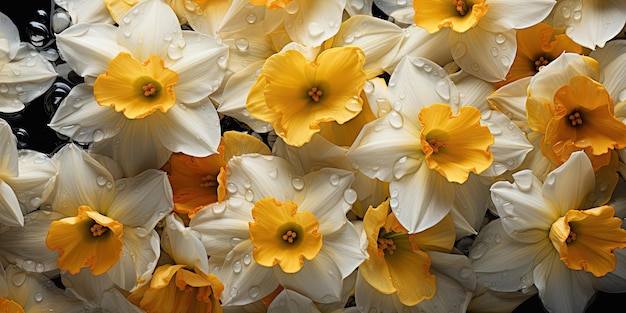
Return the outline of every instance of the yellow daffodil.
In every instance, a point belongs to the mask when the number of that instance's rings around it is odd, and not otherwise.
[[[11,300],[0,297],[0,311],[10,313],[24,313],[24,309],[20,305],[15,302]]]
[[[467,1],[463,0],[427,0],[423,1],[413,1],[415,12],[414,18],[416,25],[424,28],[431,33],[433,33],[444,27],[449,27],[456,32],[462,33],[477,25],[480,19],[487,13],[489,7],[485,0],[471,0]]]
[[[195,272],[185,269],[185,265],[162,265],[156,269],[150,283],[132,292],[128,297],[130,301],[142,309],[148,312],[169,312],[184,313],[188,312],[197,313],[218,313],[222,312],[222,307],[220,303],[220,296],[223,290],[223,285],[218,278],[214,275],[201,272]]]
[[[300,146],[309,141],[313,134],[320,131],[320,123],[333,121],[342,124],[354,118],[362,109],[363,102],[360,95],[366,80],[366,75],[362,68],[364,63],[364,55],[359,47],[342,47],[325,50],[311,63],[297,50],[290,50],[270,56],[265,63],[256,83],[250,91],[246,104],[247,111],[257,119],[271,123],[278,135],[291,145]]]
[[[524,77],[533,76],[547,65],[565,51],[579,54],[583,53],[582,47],[571,40],[562,30],[556,29],[546,23],[539,23],[528,28],[520,29],[516,32],[517,49],[516,54],[510,69],[504,81],[494,83],[494,88],[499,88],[506,84]]]
[[[626,246],[626,231],[622,227],[622,218],[614,217],[615,211],[612,206],[604,205],[588,208],[588,196],[594,193],[596,186],[594,169],[588,156],[582,150],[571,154],[568,160],[548,174],[543,183],[528,169],[513,173],[514,182],[500,181],[491,186],[491,196],[500,218],[488,224],[479,234],[470,250],[469,256],[472,261],[479,283],[500,292],[523,290],[533,285],[537,287],[542,304],[548,308],[559,308],[558,312],[581,312],[597,290],[599,279],[619,268],[617,258],[624,256],[616,252]],[[507,279],[500,279],[505,272]],[[559,288],[567,283],[568,288]],[[554,293],[555,288],[560,292]]]

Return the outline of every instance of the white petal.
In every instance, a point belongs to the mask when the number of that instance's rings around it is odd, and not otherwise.
[[[121,129],[117,135],[111,138],[100,141],[93,144],[92,149],[94,153],[105,155],[110,157],[118,163],[122,167],[125,177],[132,177],[148,169],[157,169],[162,167],[168,160],[172,152],[167,147],[163,145],[152,125],[145,119],[129,120],[125,127]],[[155,114],[160,114],[160,112],[155,112]]]
[[[77,274],[73,275],[69,274],[69,272],[62,272],[61,276],[62,282],[68,293],[70,295],[82,301],[86,304],[96,305],[101,302],[104,293],[115,286],[113,282],[107,275],[92,275],[88,267],[83,267]]]
[[[616,268],[605,276],[598,278],[598,288],[600,291],[612,293],[622,293],[626,292],[626,249],[616,249],[612,252],[615,254],[617,263],[616,264]]]
[[[19,173],[18,158],[17,141],[15,136],[12,131],[11,126],[4,120],[0,118],[0,142],[2,146],[0,149],[0,177],[4,178],[11,177],[16,177]]]
[[[149,283],[150,279],[155,268],[160,255],[160,245],[159,236],[154,229],[147,232],[130,227],[124,227],[122,254],[119,261],[106,273],[115,283],[123,289],[128,291],[132,291],[142,285]]]
[[[249,1],[245,0],[235,0],[231,1],[225,1],[227,10],[226,12],[218,12],[222,14],[219,16],[221,20],[217,32],[221,34],[232,32],[247,32],[251,26],[262,25],[263,18],[266,10],[265,6],[251,6]]]
[[[173,208],[172,191],[166,172],[153,169],[145,171],[138,175],[133,177],[116,180],[113,186],[116,192],[115,199],[108,209],[102,211],[102,213],[126,226],[132,227],[143,228],[146,232],[154,227],[167,213],[171,212]]]
[[[421,232],[435,225],[448,214],[453,207],[454,203],[454,190],[453,183],[448,182],[442,175],[423,164],[416,173],[404,176],[400,179],[391,181],[389,187],[391,197],[390,200],[390,207],[400,223],[411,233]]]
[[[436,278],[436,292],[433,298],[421,302],[416,305],[416,309],[420,309],[426,312],[466,312],[466,307],[473,295],[476,282],[472,267],[466,256],[436,252],[429,252],[432,262],[430,269]]]
[[[209,273],[208,260],[204,246],[198,237],[191,231],[189,227],[185,227],[181,219],[175,214],[170,214],[166,219],[166,224],[161,235],[161,248],[172,257],[177,264],[183,264],[200,270],[204,273]]]
[[[189,31],[183,31],[186,43],[182,51],[182,57],[176,59],[172,62],[165,65],[177,73],[179,79],[174,88],[177,100],[187,104],[201,101],[220,87],[225,74],[225,67],[219,66],[228,56],[228,48],[226,45],[219,43],[214,39],[206,35],[197,32]]]
[[[19,151],[19,169],[20,175],[16,177],[5,177],[5,181],[11,186],[17,196],[24,214],[31,212],[38,208],[48,197],[51,193],[55,185],[57,172],[56,165],[46,154],[32,150],[23,149]]]
[[[522,242],[508,235],[504,230],[499,220],[494,220],[485,226],[480,232],[470,249],[469,256],[478,280],[482,285],[487,286],[493,290],[510,292],[530,288],[533,283],[533,267],[535,259],[542,257],[547,253],[555,253],[554,248],[546,236],[545,240],[532,244]],[[507,276],[503,276],[505,272]]]
[[[303,194],[292,186],[292,177],[299,176],[295,172],[290,164],[285,159],[257,154],[247,154],[245,155],[232,157],[229,161],[229,165],[231,174],[227,177],[227,181],[236,187],[231,189],[236,192],[229,193],[231,197],[236,197],[253,203],[263,198],[272,197],[282,202],[290,200],[300,204]]]
[[[0,60],[10,60],[14,58],[21,44],[19,31],[17,27],[11,19],[5,14],[0,12],[0,17],[4,22],[0,26],[0,30],[2,33],[3,40],[0,43]]]
[[[403,11],[407,10],[414,11],[413,6],[411,0],[402,1],[392,0],[384,0],[380,1],[376,1],[375,4],[382,12],[389,16],[393,16],[396,22],[399,22],[403,24],[412,24],[414,23],[413,19],[414,13],[407,15],[403,15],[404,18],[398,20],[396,17],[398,11]]]
[[[103,210],[109,207],[115,196],[115,189],[107,187],[107,183],[112,184],[113,179],[110,173],[100,164],[92,158],[80,147],[72,143],[68,143],[59,150],[51,159],[55,162],[58,170],[58,174],[56,182],[55,194],[52,204],[52,209],[66,216],[76,216],[78,207],[86,205],[97,211]]]
[[[487,102],[492,106],[496,108],[507,116],[519,126],[524,125],[522,130],[529,131],[529,128],[527,124],[526,109],[527,90],[531,79],[531,77],[525,77],[501,87],[493,93],[487,97]]]
[[[129,301],[124,294],[117,289],[112,288],[105,291],[102,296],[102,301],[96,308],[102,308],[103,311],[117,312],[140,313],[144,313],[145,311],[136,306]]]
[[[389,114],[380,118],[365,125],[362,129],[352,145],[346,155],[358,168],[359,171],[371,178],[377,178],[384,181],[389,181],[393,179],[395,174],[393,167],[396,162],[404,157],[410,157],[417,160],[422,160],[421,155],[415,152],[421,152],[421,146],[417,126],[405,122],[403,127],[399,128],[391,127],[389,119]],[[397,111],[395,116],[401,116]],[[417,170],[413,166],[412,169]]]
[[[532,144],[526,139],[526,134],[519,129],[513,122],[502,113],[490,109],[482,113],[481,120],[481,124],[488,126],[494,138],[494,144],[489,147],[489,151],[493,154],[493,161],[489,168],[480,175],[493,177],[503,173],[507,170],[513,170],[520,166],[524,160],[526,156],[533,148]]]
[[[352,223],[348,222],[343,225],[340,229],[332,233],[323,235],[323,245],[320,254],[325,254],[329,256],[329,258],[334,260],[340,272],[341,277],[344,278],[351,274],[368,256],[367,252],[361,249],[359,243],[360,240],[359,235]]]
[[[320,312],[310,298],[308,298],[294,291],[287,289],[283,289],[270,304],[267,311],[269,313],[288,313],[292,312],[313,313],[320,313]]]
[[[71,0],[61,1],[55,0],[55,4],[65,9],[70,15],[72,24],[76,24],[84,22],[93,23],[101,23],[112,24],[115,22],[104,3],[99,3],[95,4],[87,1],[77,0]]]
[[[93,87],[86,84],[79,84],[73,88],[55,112],[48,126],[54,130],[76,141],[85,143],[110,138],[116,135],[126,125],[128,121],[122,113],[117,112],[112,108],[100,106],[95,100],[93,94]]]
[[[542,98],[551,102],[557,89],[569,84],[570,78],[577,76],[587,76],[597,81],[599,80],[599,74],[597,68],[593,67],[584,59],[580,55],[573,53],[564,53],[548,64],[543,70],[533,76],[528,86],[529,94],[535,97]]]
[[[626,16],[622,13],[626,11],[626,2],[619,0],[584,0],[579,7],[575,7],[566,2],[558,2],[554,9],[556,13],[554,16],[554,26],[559,27],[566,28],[566,33],[572,40],[581,45],[593,50],[597,47],[601,48],[610,40],[620,33],[626,23]]]
[[[595,192],[595,176],[591,162],[587,156],[583,151],[578,151],[571,154],[567,161],[550,173],[546,178],[544,183],[542,192],[545,200],[551,207],[559,210],[560,216],[563,216],[568,210],[583,209],[587,208],[582,206],[589,194]]]
[[[510,29],[498,31],[487,28],[484,28],[479,25],[463,33],[459,33],[451,31],[449,34],[449,45],[455,62],[465,71],[488,82],[495,82],[504,80],[514,60],[517,47],[515,30]]]
[[[166,113],[156,112],[148,117],[150,126],[154,133],[159,139],[164,147],[173,152],[181,152],[192,156],[203,157],[217,152],[217,148],[221,138],[219,117],[214,106],[210,102],[209,98],[205,98],[201,103],[191,106],[176,105]]]
[[[268,295],[278,287],[278,283],[271,267],[265,267],[257,264],[251,256],[251,253],[254,247],[250,240],[244,240],[234,248],[226,257],[223,265],[214,274],[224,283],[224,291],[222,294],[221,299],[224,306],[241,305],[248,304],[259,300]]]
[[[608,42],[604,47],[591,52],[590,56],[597,60],[599,64],[601,75],[600,81],[607,90],[611,96],[615,105],[620,102],[626,101],[626,92],[623,91],[626,89],[626,80],[623,79],[623,73],[626,72],[626,40],[614,40]],[[619,116],[623,118],[625,116]]]
[[[342,21],[343,10],[347,0],[319,0],[314,2],[299,0],[294,0],[298,5],[299,9],[291,14],[289,10],[285,8],[286,13],[284,20],[285,29],[294,42],[313,47],[319,46],[326,40],[336,34]]]
[[[458,228],[460,219],[465,220],[472,228],[465,231],[471,231],[472,234],[476,234],[482,223],[488,206],[489,192],[489,187],[492,181],[491,179],[486,179],[477,175],[470,173],[467,181],[462,184],[453,184],[454,188],[454,207],[452,211],[455,213],[453,220],[457,229],[457,239],[471,234],[470,233],[459,234]]]
[[[569,269],[560,259],[558,253],[551,253],[548,257],[544,259],[536,265],[533,274],[535,278],[535,284],[539,291],[539,296],[544,307],[551,312],[583,313],[587,305],[596,292],[591,274],[583,271],[574,271]],[[568,286],[568,288],[563,288],[563,286]]]
[[[260,61],[264,61],[270,56],[276,52],[274,42],[272,42],[272,37],[265,34],[265,28],[263,23],[256,23],[251,25],[246,21],[257,15],[262,15],[264,13],[251,13],[247,16],[241,17],[241,22],[246,24],[246,28],[230,33],[221,35],[229,38],[222,38],[223,42],[229,46],[229,52],[227,65],[228,71],[236,73],[251,64]],[[218,62],[218,66],[224,66],[224,62]],[[262,7],[255,6],[256,10]]]
[[[372,15],[372,6],[373,0],[347,0],[347,3],[345,9],[347,11],[350,16],[359,15]]]
[[[500,217],[506,231],[512,236],[521,241],[531,243],[540,241],[545,239],[550,228],[553,222],[561,216],[558,210],[549,206],[544,200],[541,194],[542,183],[536,178],[530,170],[522,170],[514,174],[515,183],[510,183],[506,181],[499,181],[494,183],[491,187],[491,197]]]
[[[45,243],[48,230],[51,222],[65,217],[58,213],[42,210],[32,212],[25,216],[24,226],[20,227],[10,228],[1,234],[2,240],[0,240],[0,253],[6,261],[19,266],[28,271],[36,272],[43,272],[58,269],[57,264],[58,251],[53,251],[48,248]]]
[[[491,95],[494,91],[493,84],[487,82],[474,76],[463,70],[460,70],[448,76],[454,83],[459,93],[459,106],[470,106],[478,108],[482,112],[484,112],[491,109],[485,99],[487,97]]]
[[[181,47],[186,44],[182,36],[182,31],[180,27],[179,21],[172,9],[162,1],[156,0],[149,0],[139,2],[121,18],[121,22],[117,30],[116,38],[118,43],[122,46],[128,48],[132,56],[140,62],[146,61],[151,55],[155,55],[165,60],[168,56],[174,59],[181,57]]]
[[[417,116],[422,108],[427,107],[435,103],[451,104],[453,114],[457,111],[459,102],[459,96],[458,91],[454,83],[450,80],[441,66],[430,60],[419,57],[407,57],[400,62],[390,78],[388,92],[395,97],[390,100],[393,109],[402,113],[406,123],[410,123],[417,126],[419,123]],[[420,88],[415,88],[415,86],[420,86]]]
[[[339,230],[346,221],[345,215],[352,205],[348,200],[356,201],[356,192],[349,188],[354,178],[353,172],[339,169],[329,168],[323,168],[320,170],[307,174],[304,178],[304,189],[306,196],[298,203],[298,211],[309,211],[315,216],[320,225],[319,232],[324,235]],[[346,200],[351,192],[354,194],[355,198]]]
[[[393,73],[397,65],[405,56],[422,57],[433,61],[440,65],[447,64],[453,60],[450,47],[447,44],[449,28],[445,28],[433,34],[428,33],[425,29],[414,25],[403,28],[404,38],[394,59],[385,70],[387,73]]]
[[[333,47],[354,45],[363,49],[365,56],[364,70],[369,74],[368,77],[376,76],[383,73],[385,68],[389,66],[396,54],[401,42],[404,38],[404,33],[400,27],[390,22],[372,16],[362,15],[358,15],[350,18],[342,23],[341,27],[333,40]]]
[[[250,89],[256,81],[261,68],[266,60],[260,60],[249,65],[243,68],[229,77],[224,88],[220,99],[216,99],[219,105],[216,111],[227,116],[232,117],[246,124],[256,132],[261,133],[269,132],[273,127],[267,122],[256,119],[249,114],[246,108],[246,102],[248,95]]]
[[[494,0],[489,0],[488,4],[489,8],[485,16],[481,18],[479,25],[489,28],[494,28],[498,26],[505,29],[518,29],[530,27],[542,21],[548,16],[556,2],[555,0],[536,0],[516,1]]]
[[[284,288],[296,291],[308,297],[316,302],[327,303],[335,302],[341,300],[342,284],[342,278],[338,268],[334,260],[331,256],[320,253],[312,261],[304,260],[304,265],[298,272],[291,274],[284,273],[278,266],[273,266],[273,271],[278,281]]]
[[[126,49],[119,46],[116,40],[116,35],[117,27],[107,24],[99,24],[83,23],[72,26],[56,36],[56,40],[60,53],[75,72],[81,76],[95,78],[107,70],[109,62],[118,55],[119,52],[126,51]]]
[[[388,295],[379,292],[364,279],[361,274],[358,274],[355,287],[355,300],[357,308],[362,308],[362,312],[372,312],[374,309],[377,312],[396,312],[394,308],[393,297],[398,297],[394,294]]]
[[[328,167],[348,170],[352,170],[352,165],[345,155],[347,148],[337,146],[325,138],[321,135],[316,133],[312,137],[310,141],[299,147],[289,145],[279,137],[272,147],[272,154],[283,158],[289,161],[297,172],[304,174],[321,168]]]
[[[217,257],[224,258],[231,249],[242,241],[249,238],[249,228],[248,223],[253,221],[251,213],[252,203],[235,198],[231,198],[223,202],[212,204],[198,211],[188,224],[191,230],[199,233],[208,255],[212,257]]]

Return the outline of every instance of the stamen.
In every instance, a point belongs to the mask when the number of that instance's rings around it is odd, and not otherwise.
[[[574,231],[570,231],[570,232],[567,239],[566,240],[566,241],[568,244],[576,240],[577,235],[576,234]]]
[[[447,145],[447,143],[439,140],[440,139],[436,137],[428,141],[428,143],[433,150],[433,153],[438,153],[440,148],[442,147],[446,147]]]
[[[143,93],[143,94],[145,97],[149,97],[155,95],[157,90],[156,91],[156,86],[152,82],[147,84],[142,87]]]
[[[581,114],[577,111],[575,111],[575,112],[569,115],[569,120],[572,126],[576,126],[584,124],[583,123],[583,122]]]
[[[108,229],[108,227],[101,225],[97,223],[94,223],[90,228],[91,234],[92,232],[93,237],[98,237],[104,234]]]
[[[323,92],[316,87],[312,87],[307,93],[310,98],[315,102],[319,102],[321,95],[322,97]]]
[[[200,187],[203,188],[215,187],[218,186],[217,178],[213,175],[209,174],[201,178]]]
[[[396,246],[393,240],[388,238],[379,238],[377,239],[378,249],[382,251],[386,254],[393,255],[396,249]]]
[[[456,10],[460,16],[464,16],[467,12],[467,6],[464,0],[452,0],[452,4],[455,6]]]
[[[542,56],[535,60],[534,64],[537,72],[541,71],[544,67],[548,65],[550,61],[549,61]]]
[[[292,243],[294,242],[296,237],[297,237],[297,233],[295,231],[289,230],[282,236],[282,238],[285,242],[286,241],[291,244]]]

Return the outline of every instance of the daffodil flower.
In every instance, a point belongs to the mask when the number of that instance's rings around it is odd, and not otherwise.
[[[412,4],[415,12],[414,21],[416,25],[425,29],[430,33],[442,31],[448,32],[448,44],[455,62],[463,69],[469,73],[489,82],[496,82],[504,79],[511,66],[517,47],[515,36],[516,29],[526,28],[538,23],[548,16],[556,1],[552,0],[521,1],[483,0],[472,1],[466,0],[413,0]]]
[[[190,222],[191,230],[198,232],[209,256],[210,268],[224,284],[223,306],[240,306],[258,301],[272,292],[279,286],[296,291],[318,303],[333,303],[341,300],[342,282],[368,255],[359,246],[359,237],[353,225],[346,218],[346,214],[356,199],[356,192],[349,187],[353,179],[352,172],[338,169],[326,168],[300,176],[287,161],[281,158],[251,154],[230,158],[227,189],[228,195],[226,201],[210,205],[199,211]]]
[[[466,303],[474,289],[475,279],[468,260],[465,256],[450,254],[455,240],[454,225],[450,216],[445,217],[441,222],[423,232],[410,234],[400,225],[389,207],[389,199],[375,208],[371,207],[367,210],[363,222],[363,230],[368,242],[367,249],[370,257],[361,264],[359,268],[355,296],[357,307],[361,307],[364,311],[401,312],[409,308],[414,308],[429,311],[435,306],[446,310],[454,308],[456,304]],[[453,276],[441,272],[442,268],[449,266],[449,262],[455,262],[455,268],[466,269]]]
[[[522,133],[502,114],[495,112],[479,101],[461,99],[457,86],[448,78],[443,69],[430,60],[410,57],[400,62],[389,81],[389,99],[392,109],[389,113],[364,126],[354,143],[347,152],[348,157],[359,171],[367,176],[389,182],[390,206],[401,224],[411,233],[422,231],[436,224],[455,207],[471,207],[472,223],[476,228],[475,220],[476,214],[482,218],[484,206],[465,201],[459,199],[480,198],[475,196],[467,197],[469,191],[487,193],[487,187],[475,174],[495,176],[520,165],[530,147]],[[492,86],[466,88],[469,92],[478,92]],[[462,85],[467,83],[472,81],[463,80]],[[419,92],[414,86],[420,86]]]
[[[226,61],[228,54],[227,47],[208,36],[194,32],[181,30],[178,19],[171,9],[161,1],[150,0],[140,2],[122,18],[119,26],[100,24],[77,24],[57,35],[57,45],[68,63],[77,73],[85,78],[85,82],[72,89],[69,95],[65,98],[49,124],[51,128],[79,142],[94,142],[93,148],[97,153],[111,157],[121,165],[125,176],[134,176],[147,169],[162,167],[173,151],[200,157],[216,153],[220,138],[220,127],[217,112],[207,96],[219,88],[226,68],[219,65]]]
[[[626,4],[622,1],[609,0],[609,1],[580,0],[578,1],[558,1],[553,10],[552,23],[555,27],[565,28],[566,34],[576,42],[583,46],[593,50],[604,47],[604,45],[621,32],[626,24],[626,16],[621,13],[626,11]]]
[[[80,148],[73,144],[67,144],[53,158],[59,170],[54,196],[50,204],[52,212],[60,214],[64,217],[51,222],[47,234],[42,237],[50,250],[58,251],[57,262],[58,268],[71,274],[79,274],[83,268],[88,267],[90,271],[82,271],[81,275],[105,275],[122,289],[131,290],[149,279],[160,253],[155,225],[164,215],[173,209],[171,190],[164,171],[148,170],[134,177],[115,180],[107,170]]]
[[[607,204],[589,208],[586,204],[588,195],[594,192],[595,186],[594,171],[591,163],[584,151],[573,152],[568,160],[549,174],[543,184],[529,169],[513,173],[514,182],[500,181],[491,186],[491,196],[500,218],[488,224],[480,233],[470,250],[469,256],[475,269],[478,280],[488,288],[499,291],[509,291],[522,290],[534,284],[538,289],[540,298],[545,308],[550,312],[582,312],[596,291],[598,278],[612,272],[621,278],[623,286],[624,269],[616,266],[617,258],[624,256],[615,252],[626,247],[626,231],[622,227],[622,218],[614,217],[615,209]]]
[[[362,109],[361,92],[366,80],[366,75],[362,68],[364,63],[363,51],[357,47],[343,47],[323,51],[314,62],[310,62],[297,50],[288,50],[271,56],[265,63],[255,85],[251,88],[246,105],[248,112],[257,119],[271,123],[276,133],[290,145],[300,146],[309,141],[312,135],[320,130],[319,124],[323,122],[335,121],[340,124],[344,123],[355,117]]]
[[[0,11],[0,17],[1,21],[0,26],[0,43],[0,112],[5,113],[13,113],[21,111],[33,100],[39,97],[50,87],[57,77],[57,72],[50,62],[39,53],[32,44],[21,42],[18,29],[11,19]]]

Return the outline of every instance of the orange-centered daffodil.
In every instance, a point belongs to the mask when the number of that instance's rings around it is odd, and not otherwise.
[[[375,208],[371,207],[367,210],[363,222],[363,226],[367,236],[369,259],[365,260],[359,268],[359,272],[372,287],[384,294],[391,294],[396,293],[401,303],[406,306],[413,306],[424,300],[433,298],[437,289],[435,276],[430,273],[431,259],[426,250],[433,250],[447,253],[451,251],[455,238],[454,227],[450,216],[445,217],[442,221],[426,231],[409,235],[407,230],[401,226],[394,214],[390,212],[389,199]]]
[[[450,106],[443,104],[434,104],[421,110],[418,117],[420,122],[423,127],[420,134],[421,144],[428,167],[437,171],[451,182],[463,183],[468,179],[469,172],[480,173],[489,167],[494,159],[488,148],[494,143],[494,138],[488,128],[480,124],[480,111],[473,107],[464,106],[459,109],[458,115],[453,115]]]
[[[626,230],[621,228],[622,220],[614,216],[615,210],[610,206],[603,206],[585,210],[571,210],[552,224],[549,236],[552,243],[559,253],[561,260],[572,270],[583,270],[591,273],[597,277],[601,277],[614,270],[616,266],[616,256],[612,253],[616,249],[626,247]]]
[[[162,312],[166,307],[169,312],[180,313],[218,313],[223,311],[219,300],[224,287],[220,280],[213,274],[208,275],[201,272],[194,272],[185,268],[185,265],[168,265],[161,265],[156,269],[149,284],[143,286],[132,292],[128,297],[128,300],[147,312]]]
[[[174,87],[178,81],[178,74],[164,66],[164,61],[155,54],[143,63],[136,60],[129,54],[122,52],[110,61],[107,71],[103,74],[99,75],[94,84],[94,96],[99,105],[113,108],[118,112],[122,112],[127,119],[136,119],[145,117],[158,110],[164,113],[174,106],[176,99]]]
[[[310,141],[313,134],[320,131],[319,123],[335,121],[342,124],[352,119],[362,111],[363,102],[360,95],[367,78],[363,68],[365,57],[362,49],[352,46],[327,49],[322,52],[313,63],[309,61],[298,51],[290,50],[270,56],[262,67],[262,71],[249,93],[246,104],[247,111],[255,118],[271,123],[278,136],[284,139],[289,145],[300,146]]]
[[[307,211],[297,212],[297,205],[291,201],[281,202],[273,198],[265,198],[256,202],[252,210],[252,216],[255,222],[249,222],[249,234],[254,247],[252,254],[255,261],[262,266],[271,267],[278,264],[284,273],[297,273],[304,264],[303,258],[310,260],[316,257],[322,247],[322,234],[318,233],[319,223],[314,215]]]
[[[489,5],[485,4],[485,0],[415,0],[412,2],[415,13],[414,18],[416,25],[425,29],[430,33],[434,33],[443,27],[450,27],[454,32],[462,33],[477,25],[479,21],[487,12]]]
[[[249,0],[253,5],[258,6],[264,6],[268,9],[284,9],[287,5],[293,1],[294,0]]]
[[[88,206],[79,206],[77,216],[65,218],[51,223],[46,239],[46,244],[49,249],[60,251],[57,261],[59,269],[68,271],[72,274],[76,274],[84,267],[89,266],[92,274],[97,275],[105,274],[119,260],[122,250],[123,224],[102,215]]]
[[[11,300],[0,297],[0,312],[13,313],[24,313],[24,309],[17,303]]]

